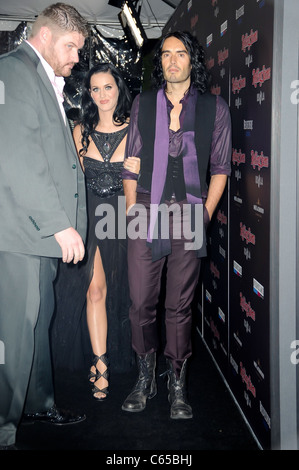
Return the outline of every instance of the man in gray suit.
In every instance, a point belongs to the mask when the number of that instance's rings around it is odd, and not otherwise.
[[[49,327],[54,308],[53,282],[56,275],[58,258],[62,257],[63,261],[76,263],[83,259],[86,217],[84,176],[78,161],[72,137],[64,111],[62,91],[65,77],[69,76],[75,63],[79,61],[78,52],[83,46],[88,33],[86,22],[73,7],[59,3],[46,8],[39,16],[33,26],[30,38],[14,51],[0,57],[0,79],[4,86],[4,103],[0,104],[0,269],[0,340],[5,352],[4,359],[0,365],[0,448],[10,448],[15,445],[17,429],[21,419],[50,422],[56,424],[81,422],[84,417],[60,410],[54,405],[54,399],[49,341]]]

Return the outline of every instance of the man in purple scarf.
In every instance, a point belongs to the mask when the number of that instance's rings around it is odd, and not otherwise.
[[[132,109],[127,141],[126,156],[140,157],[141,163],[138,179],[130,170],[129,161],[125,160],[123,178],[127,208],[128,230],[128,264],[131,302],[130,315],[133,348],[136,352],[139,372],[138,379],[132,391],[121,406],[124,411],[139,412],[145,408],[147,399],[156,396],[156,382],[155,373],[158,344],[156,324],[156,309],[160,293],[162,272],[166,259],[167,269],[165,307],[166,345],[164,353],[169,366],[168,379],[170,414],[171,419],[192,419],[192,409],[186,398],[186,361],[191,355],[191,329],[192,319],[191,304],[198,281],[201,257],[206,256],[205,230],[223,193],[231,168],[231,124],[228,106],[221,97],[212,95],[208,92],[209,78],[205,68],[203,50],[196,39],[188,32],[173,32],[162,38],[155,54],[153,76],[154,91],[145,92],[135,98]],[[208,166],[211,176],[208,188],[206,183]]]

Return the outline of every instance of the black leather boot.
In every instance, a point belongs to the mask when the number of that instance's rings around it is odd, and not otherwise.
[[[133,412],[139,412],[145,409],[147,399],[151,399],[155,396],[157,392],[157,388],[155,375],[156,361],[156,353],[150,353],[144,356],[137,355],[137,362],[139,374],[138,379],[132,391],[128,396],[122,405],[122,409],[126,411]]]
[[[193,418],[192,409],[188,402],[186,398],[186,368],[187,360],[185,360],[181,369],[179,379],[177,376],[170,361],[168,361],[169,365],[168,378],[168,384],[167,382],[169,393],[168,398],[170,405],[170,419],[188,419]]]

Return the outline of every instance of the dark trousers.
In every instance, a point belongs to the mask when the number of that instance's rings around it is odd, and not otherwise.
[[[200,260],[196,255],[195,250],[185,250],[186,237],[182,236],[179,240],[172,236],[173,230],[173,219],[170,215],[169,224],[171,243],[171,254],[157,261],[152,261],[151,248],[147,245],[145,234],[139,238],[133,239],[128,235],[128,268],[131,302],[130,317],[132,332],[132,346],[138,355],[142,355],[156,351],[158,347],[157,323],[156,319],[158,302],[161,288],[161,279],[163,267],[167,259],[166,293],[165,304],[166,347],[164,352],[165,356],[171,360],[177,372],[179,372],[183,361],[192,354],[191,337],[192,316],[191,305],[198,280],[200,268]],[[149,209],[149,197],[140,195],[136,201]]]
[[[57,259],[43,258],[14,253],[0,252],[0,264],[1,268],[0,285],[0,340],[4,347],[4,355],[0,369],[0,445],[11,445],[15,443],[17,427],[21,419],[23,411],[30,412],[44,411],[50,408],[54,402],[54,396],[49,339],[49,328],[54,308],[54,299],[53,282],[56,276]]]

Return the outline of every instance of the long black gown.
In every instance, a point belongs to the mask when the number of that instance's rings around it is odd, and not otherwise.
[[[118,209],[124,205],[119,206],[120,196],[124,197],[121,173],[123,162],[110,162],[112,155],[126,134],[127,128],[108,134],[94,131],[92,138],[102,156],[104,161],[100,161],[89,157],[84,157],[84,166],[87,194],[88,228],[85,259],[77,265],[60,263],[58,274],[55,285],[56,301],[56,309],[51,330],[52,351],[54,367],[73,370],[91,366],[92,358],[92,352],[86,320],[86,295],[92,276],[95,251],[99,248],[106,277],[107,291],[106,303],[108,327],[107,350],[111,371],[119,372],[128,371],[134,363],[134,356],[131,346],[131,333],[128,313],[130,304],[127,271],[127,243],[126,238],[118,238]],[[95,235],[96,227],[100,226],[101,217],[95,215],[96,208],[103,204],[109,204],[109,214],[115,212],[115,238],[111,239],[111,232],[106,239],[100,239]],[[103,212],[103,218],[107,217],[107,213]],[[126,219],[120,213],[122,221]]]

